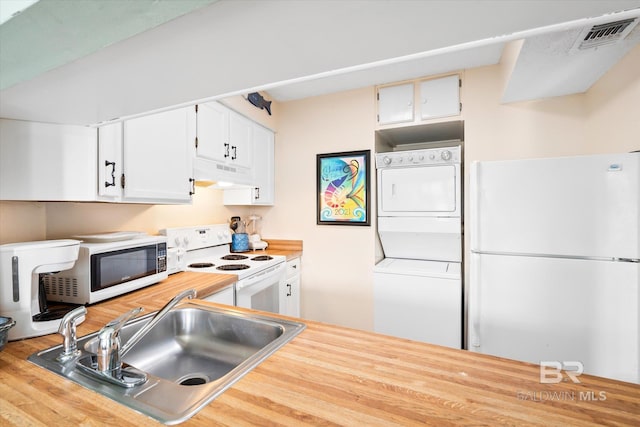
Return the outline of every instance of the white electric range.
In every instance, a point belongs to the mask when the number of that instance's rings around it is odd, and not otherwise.
[[[168,248],[178,248],[183,251],[185,270],[214,274],[235,274],[239,277],[235,285],[235,295],[234,300],[236,306],[271,312],[280,313],[283,300],[282,294],[286,294],[285,284],[286,268],[286,257],[281,255],[267,255],[263,253],[251,251],[242,253],[234,253],[230,252],[231,232],[227,224],[213,224],[207,225],[163,229],[159,232],[167,237]]]

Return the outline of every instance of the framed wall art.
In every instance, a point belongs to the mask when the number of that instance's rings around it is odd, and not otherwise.
[[[370,150],[322,154],[317,154],[317,224],[342,225],[370,225]]]

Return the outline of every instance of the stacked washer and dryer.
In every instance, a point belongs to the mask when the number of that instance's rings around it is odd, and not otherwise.
[[[462,199],[461,146],[380,153],[376,154],[378,232],[385,256],[374,268],[374,330],[379,333],[456,348],[462,348],[462,215]]]

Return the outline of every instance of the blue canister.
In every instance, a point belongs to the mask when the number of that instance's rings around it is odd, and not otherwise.
[[[231,252],[244,252],[249,251],[249,241],[247,233],[232,233]]]

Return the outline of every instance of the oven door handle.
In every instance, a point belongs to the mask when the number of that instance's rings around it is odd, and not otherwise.
[[[285,264],[284,262],[272,267],[271,267],[249,278],[242,280],[238,281],[236,285],[236,290],[241,290],[254,285],[255,284],[262,281],[268,281],[267,286],[271,285],[270,280],[273,277],[281,276],[284,277]]]

